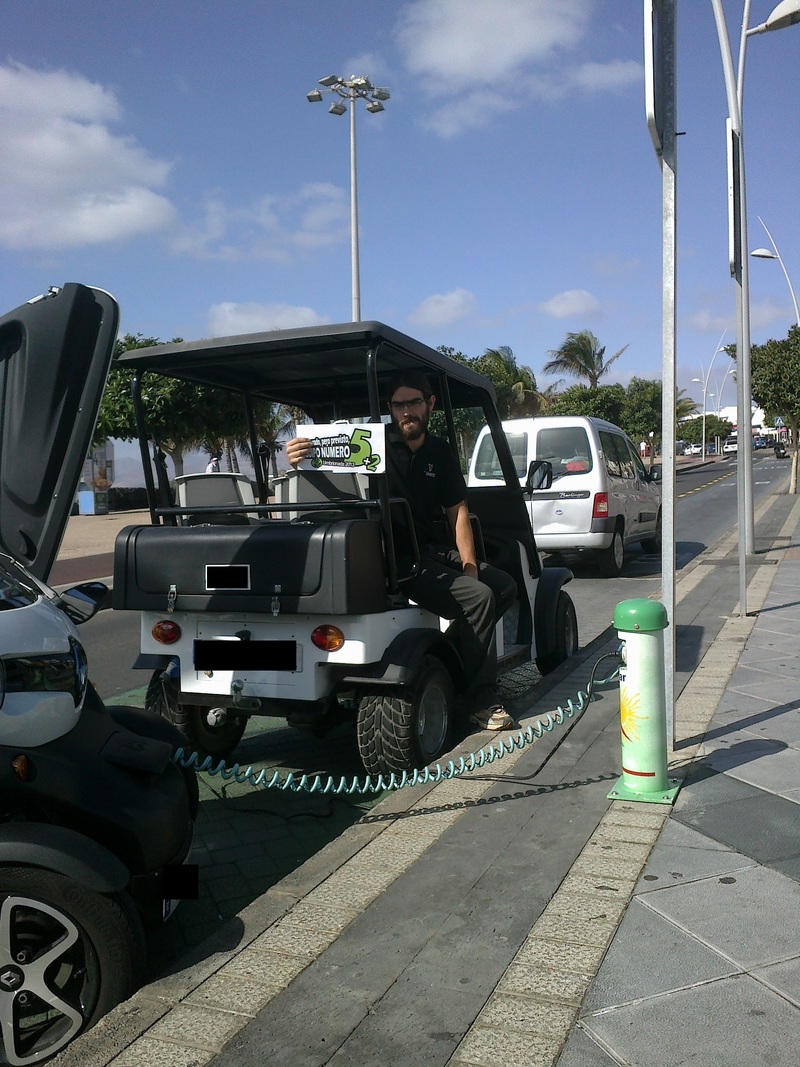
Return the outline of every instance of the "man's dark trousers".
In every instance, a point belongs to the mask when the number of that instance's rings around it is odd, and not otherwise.
[[[447,632],[460,654],[467,681],[467,714],[486,709],[497,702],[496,691],[497,659],[494,636],[496,624],[516,598],[516,583],[506,572],[485,563],[478,563],[480,581],[464,574],[460,557],[457,551],[428,546],[420,551],[420,574],[403,582],[404,593],[421,607],[443,618],[453,620]]]

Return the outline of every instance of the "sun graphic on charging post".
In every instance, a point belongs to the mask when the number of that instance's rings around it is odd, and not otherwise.
[[[648,717],[640,714],[641,698],[639,692],[632,692],[628,686],[620,686],[620,708],[621,730],[624,740],[635,743],[641,739],[640,727],[643,722],[647,721]]]

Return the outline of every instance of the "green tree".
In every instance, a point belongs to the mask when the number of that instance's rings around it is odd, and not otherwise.
[[[601,346],[595,335],[588,330],[568,334],[559,348],[548,353],[552,358],[543,366],[544,374],[564,374],[586,380],[590,389],[597,389],[600,378],[606,375],[613,364],[626,349],[627,345],[618,351],[609,359],[605,359],[605,346]]]
[[[162,450],[172,459],[176,475],[183,474],[183,458],[186,452],[205,446],[208,450],[236,435],[236,428],[241,420],[241,405],[236,397],[193,384],[149,373],[142,381],[142,396],[150,431]],[[110,437],[131,441],[138,436],[131,395],[132,371],[114,365],[124,351],[152,346],[161,343],[159,339],[128,334],[117,340],[111,369],[102,400],[95,430],[95,441]]]
[[[700,405],[690,397],[684,395],[686,390],[680,388],[676,395],[675,405],[676,413],[676,420],[680,421],[693,415],[700,410]]]
[[[548,412],[553,415],[582,415],[602,418],[617,425],[621,424],[623,410],[625,403],[625,390],[621,385],[601,386],[594,388],[578,385],[567,388],[555,401]]]
[[[771,339],[763,344],[751,346],[751,382],[753,399],[765,410],[765,416],[771,419],[781,415],[790,431],[793,451],[789,492],[797,494],[798,468],[798,425],[800,421],[800,326],[792,324],[786,338],[782,340]]]
[[[649,380],[633,377],[625,391],[625,397],[622,409],[620,425],[636,444],[643,439],[647,440],[651,431],[660,441],[662,421],[662,383],[657,380]]]
[[[498,410],[502,419],[535,415],[539,412],[541,404],[534,373],[528,366],[519,366],[511,348],[504,346],[486,350],[483,355],[472,361],[473,368],[491,380],[496,390]]]

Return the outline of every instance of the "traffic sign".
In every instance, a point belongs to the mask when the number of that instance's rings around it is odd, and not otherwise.
[[[785,420],[781,417],[775,417],[774,424],[775,428],[785,428]]]

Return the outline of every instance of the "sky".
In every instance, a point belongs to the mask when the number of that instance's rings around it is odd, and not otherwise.
[[[167,341],[350,321],[351,316],[350,119],[327,112],[333,96],[311,105],[305,96],[325,75],[364,76],[392,93],[380,115],[356,105],[361,318],[380,320],[435,347],[447,344],[471,357],[505,344],[543,387],[553,381],[541,369],[569,332],[591,329],[610,356],[627,345],[606,381],[627,384],[631,377],[662,377],[662,176],[645,120],[643,0],[383,0],[363,5],[321,4],[312,0],[2,0],[0,21],[0,308],[7,311],[54,285],[74,280],[107,289],[121,304],[121,331]],[[710,0],[678,0],[677,385],[700,402],[705,378],[708,410],[735,403],[735,384],[720,346],[735,341],[735,287],[728,268],[726,98],[719,44]],[[744,90],[744,132],[750,248],[772,247],[759,216],[770,230],[795,290],[800,290],[800,95],[800,26],[748,38]],[[752,342],[784,337],[795,319],[789,286],[778,261],[750,259]],[[723,3],[735,58],[743,16],[743,0]],[[749,25],[762,23],[775,5],[772,0],[752,0]]]

